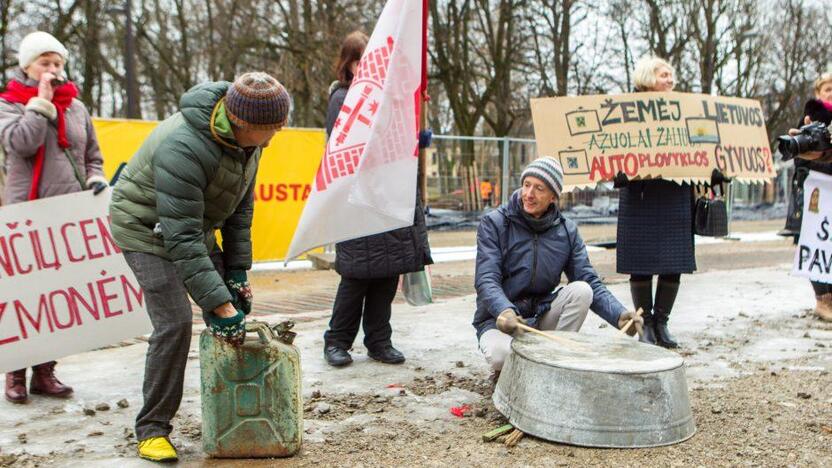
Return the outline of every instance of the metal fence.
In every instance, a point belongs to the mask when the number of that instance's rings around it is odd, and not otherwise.
[[[519,187],[522,169],[537,157],[535,140],[509,137],[482,137],[434,135],[432,147],[428,148],[426,166],[427,198],[430,207],[469,211],[481,210],[487,205],[496,206],[507,201],[509,195]],[[754,206],[767,203],[787,202],[788,195],[787,184],[789,169],[785,166],[778,169],[778,175],[773,184],[731,184],[729,195],[732,204],[739,206]],[[612,189],[611,184],[601,184],[597,189],[576,191],[563,195],[560,208],[569,209],[578,205],[594,206],[600,204],[617,203],[618,191]],[[485,197],[490,185],[491,194]]]
[[[535,141],[530,139],[483,137],[473,137],[436,135],[428,154],[426,173],[428,200],[431,206],[454,209],[482,209],[484,204],[497,205],[506,201],[512,190],[519,185],[519,177],[523,167],[535,158]],[[486,201],[483,190],[483,183],[490,187],[490,193]],[[470,162],[467,170],[465,161]]]

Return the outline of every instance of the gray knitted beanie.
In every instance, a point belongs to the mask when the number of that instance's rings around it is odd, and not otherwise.
[[[521,185],[527,176],[533,176],[542,180],[556,195],[560,196],[563,188],[563,170],[559,161],[552,157],[544,156],[530,163],[523,171],[521,177]]]

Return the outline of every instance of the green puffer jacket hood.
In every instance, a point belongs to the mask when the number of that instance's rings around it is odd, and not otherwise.
[[[219,252],[215,238],[215,230],[220,229],[222,234],[222,260],[226,270],[248,270],[251,266],[251,224],[253,212],[253,187],[262,148],[247,151],[237,145],[224,109],[223,100],[230,82],[214,82],[197,85],[183,95],[180,101],[180,111],[160,123],[148,137],[124,169],[114,189],[110,210],[112,231],[115,242],[123,250],[152,254],[172,261],[191,296],[203,310],[211,311],[232,298],[209,256]]]
[[[180,99],[179,106],[181,114],[190,126],[204,135],[207,139],[217,140],[211,129],[213,125],[215,131],[227,143],[234,144],[233,134],[224,111],[224,104],[220,102],[224,98],[230,83],[226,82],[210,82],[196,85],[183,95]],[[219,111],[214,112],[219,102]]]

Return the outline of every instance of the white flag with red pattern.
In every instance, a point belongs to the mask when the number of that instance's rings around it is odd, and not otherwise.
[[[315,247],[383,232],[412,225],[414,220],[418,163],[418,132],[420,101],[422,96],[426,18],[425,0],[388,0],[365,49],[350,87],[326,145],[326,149],[286,258],[291,259]]]

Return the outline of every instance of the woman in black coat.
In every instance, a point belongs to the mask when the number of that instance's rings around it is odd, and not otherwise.
[[[335,269],[341,276],[329,326],[324,336],[324,357],[329,364],[337,367],[350,364],[352,359],[349,353],[363,318],[364,342],[370,358],[389,364],[398,364],[405,361],[404,355],[392,346],[390,321],[392,304],[397,288],[400,274],[422,271],[426,265],[432,264],[423,210],[417,193],[414,225],[409,227],[337,243]],[[331,133],[344,101],[368,39],[364,33],[356,31],[347,36],[342,45],[339,60],[336,66],[338,80],[331,85],[326,124],[327,137]]]
[[[832,163],[820,162],[794,158],[795,170],[792,182],[792,198],[793,202],[790,206],[790,212],[787,217],[786,230],[792,232],[796,244],[800,233],[801,223],[803,216],[803,185],[811,170],[827,174],[832,174]],[[805,105],[803,114],[804,116],[798,124],[798,127],[811,122],[822,122],[828,126],[832,121],[832,73],[824,73],[814,82],[814,99],[810,99]],[[815,311],[818,317],[826,321],[832,321],[832,284],[811,281],[816,298],[816,307]]]
[[[625,181],[621,174],[616,179],[616,187],[620,188],[620,195],[617,234],[617,272],[630,275],[630,288],[635,309],[642,308],[644,320],[644,331],[641,341],[675,349],[678,345],[666,326],[679,289],[681,273],[692,273],[696,268],[692,219],[693,197],[693,186],[662,180]],[[672,91],[674,87],[674,69],[670,64],[660,58],[646,57],[637,63],[634,76],[637,91]],[[652,289],[652,275],[658,275],[655,300]]]

